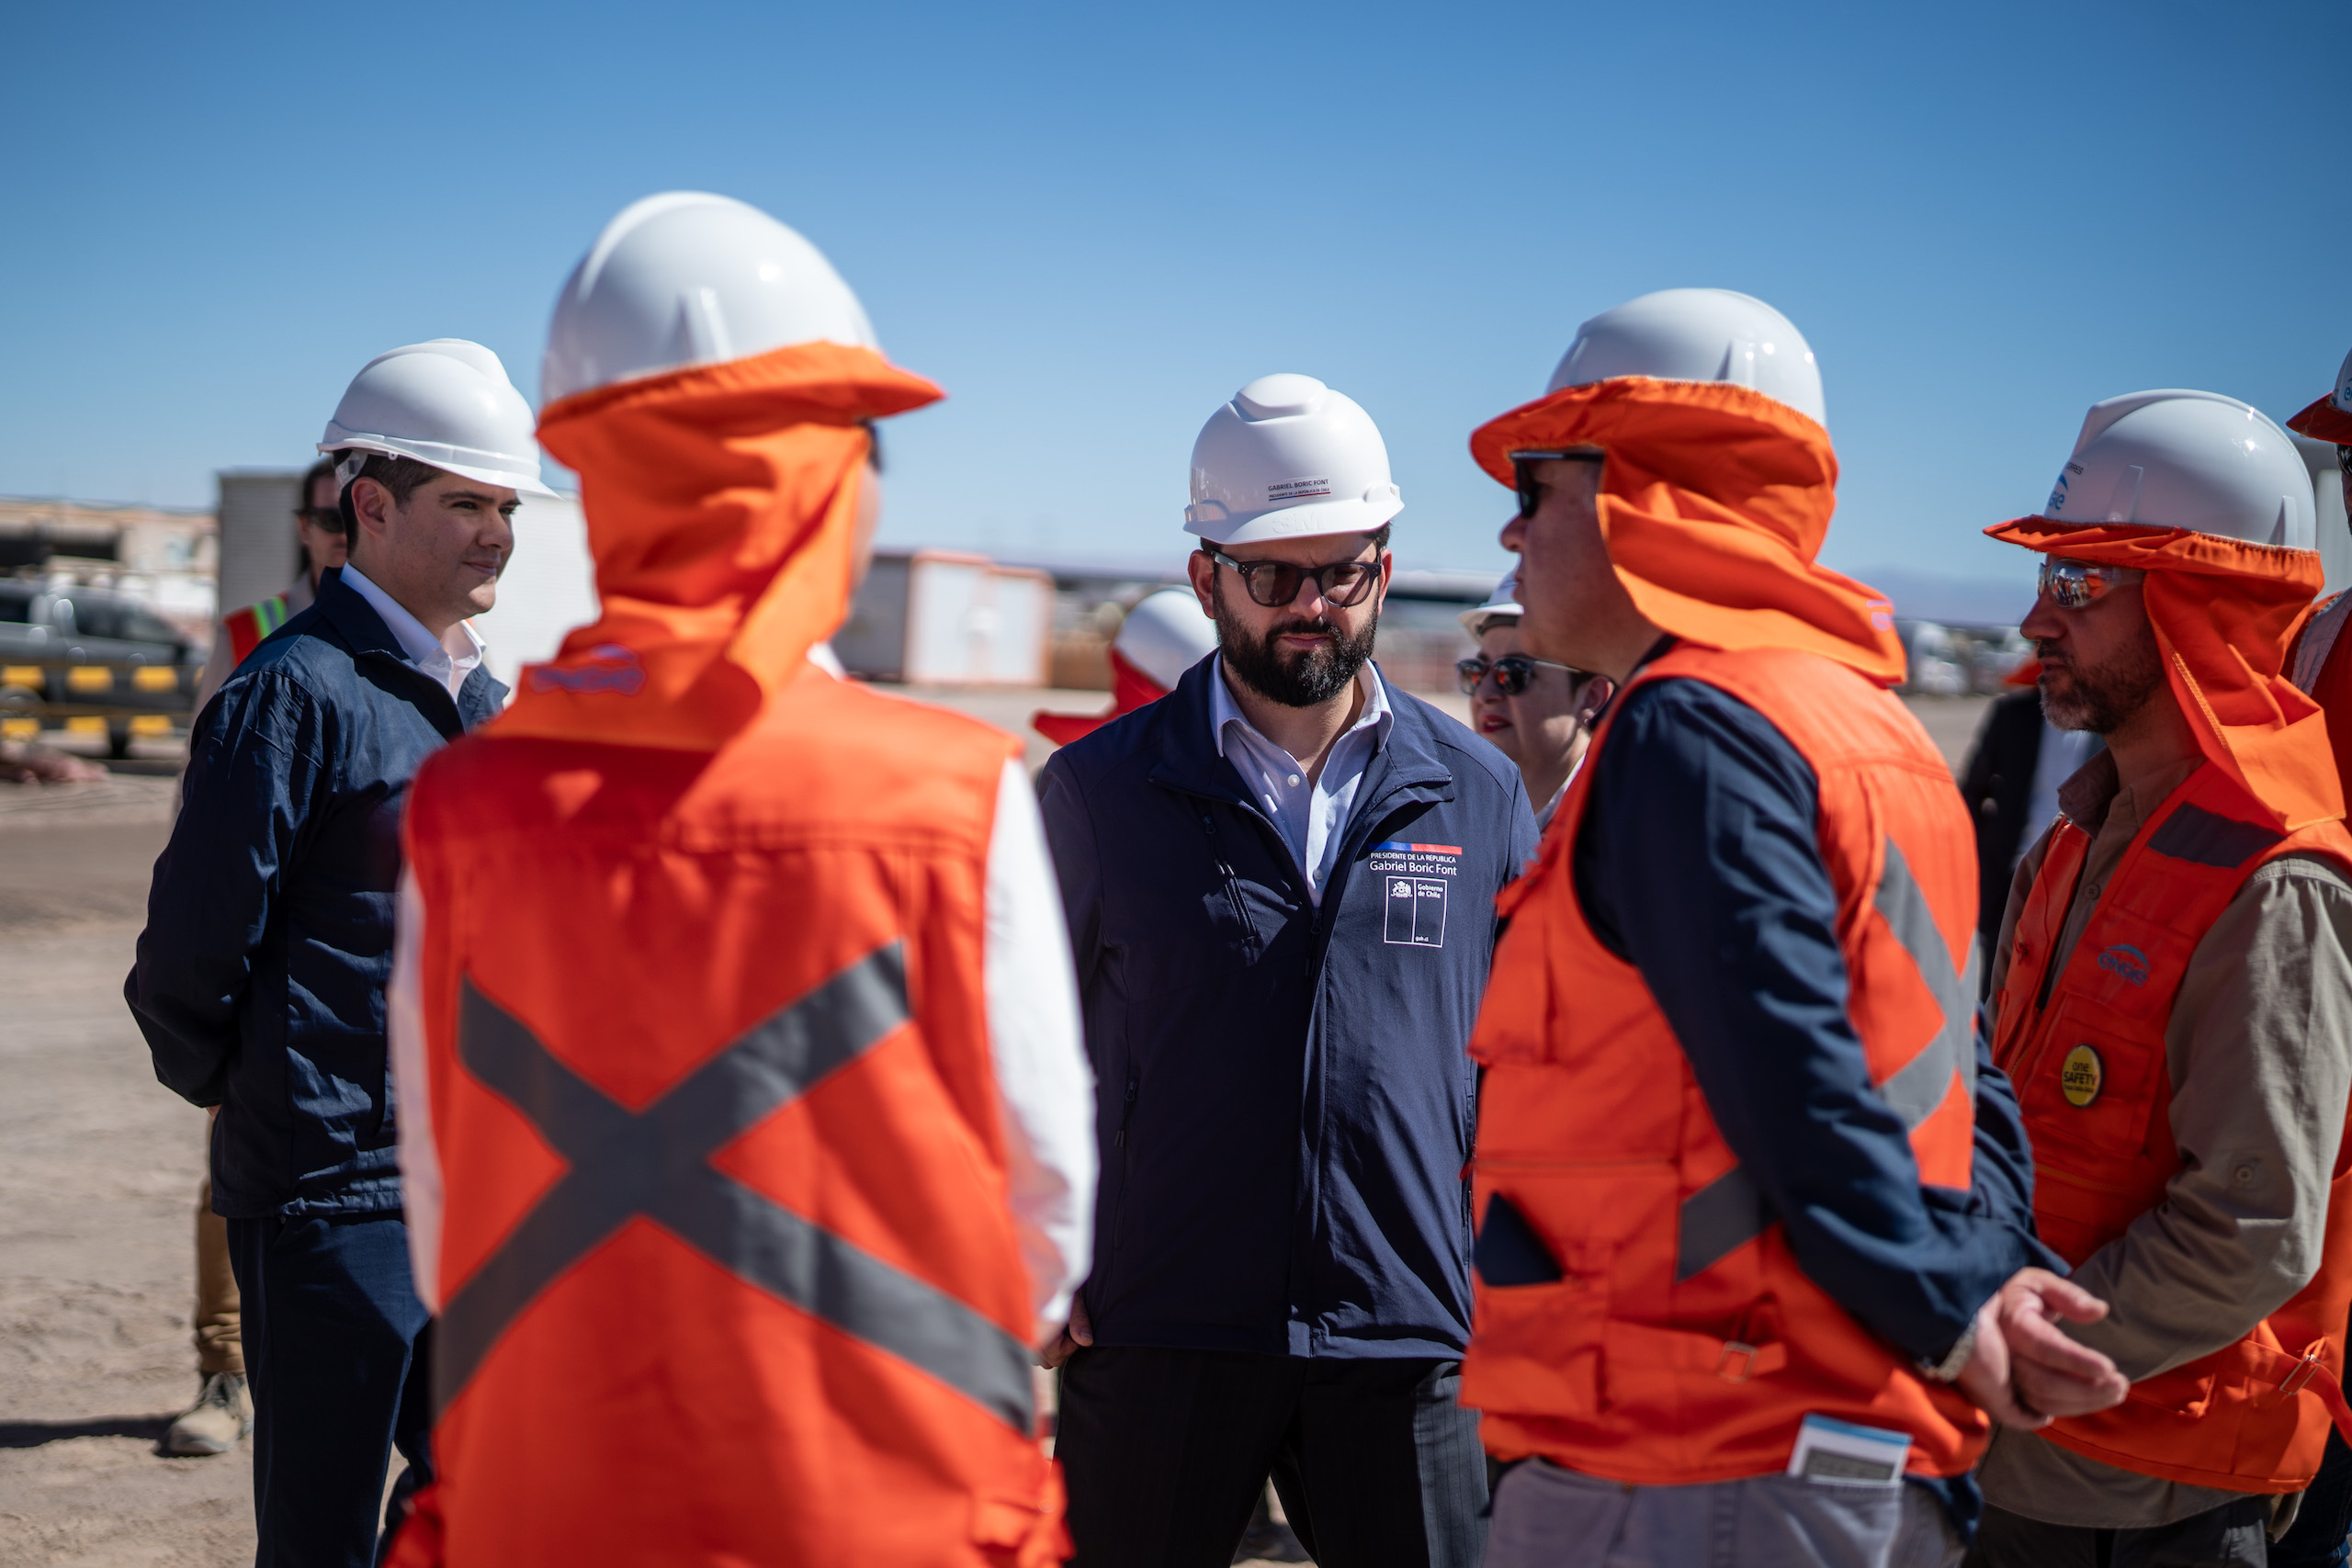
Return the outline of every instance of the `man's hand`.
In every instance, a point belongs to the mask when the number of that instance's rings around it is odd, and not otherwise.
[[[1082,1296],[1073,1295],[1069,1323],[1037,1349],[1037,1365],[1051,1371],[1063,1365],[1079,1348],[1091,1346],[1093,1342],[1091,1326]]]
[[[1999,1314],[2001,1294],[1997,1292],[1981,1307],[1975,1318],[1973,1352],[1953,1382],[1968,1398],[2002,1425],[2030,1431],[2047,1424],[2049,1417],[2025,1410],[2014,1399],[2010,1386],[2010,1356],[2001,1332]]]
[[[2112,1407],[2127,1396],[2130,1384],[2109,1358],[2070,1338],[2057,1326],[2057,1319],[2087,1324],[2105,1317],[2109,1304],[2048,1270],[2028,1268],[2011,1278],[1993,1300],[2009,1360],[2012,1388],[2017,1403],[2047,1416],[2082,1416]]]

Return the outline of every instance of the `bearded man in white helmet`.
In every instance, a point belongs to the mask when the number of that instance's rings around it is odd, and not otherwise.
[[[524,495],[544,495],[529,409],[490,349],[443,338],[379,355],[354,378],[318,446],[335,459],[349,561],[321,575],[315,601],[248,657],[198,716],[175,831],[155,869],[146,926],[125,992],[163,1083],[198,1105],[218,1108],[210,1144],[212,1206],[226,1218],[254,1407],[258,1565],[364,1565],[375,1560],[385,1472],[394,1446],[410,1463],[389,1516],[397,1524],[411,1489],[429,1475],[425,1314],[411,1282],[383,1021],[403,794],[431,751],[499,712],[505,690],[488,671],[467,617],[491,609],[514,540],[509,518]]]
[[[1469,1306],[1464,1180],[1477,1089],[1464,1050],[1495,941],[1494,896],[1532,852],[1535,830],[1521,780],[1501,753],[1429,705],[1386,684],[1371,660],[1400,500],[1377,429],[1357,403],[1311,377],[1276,374],[1251,382],[1213,414],[1193,448],[1190,576],[1199,614],[1215,620],[1217,647],[1162,697],[1062,748],[1044,771],[1043,807],[1067,910],[1096,1078],[1102,1179],[1091,1274],[1054,1360],[1066,1362],[1057,1439],[1080,1564],[1209,1566],[1228,1562],[1270,1472],[1302,1543],[1331,1568],[1476,1563],[1487,1485],[1473,1418],[1454,1399]]]
[[[1983,1560],[1996,1568],[2097,1561],[2259,1565],[2317,1474],[2331,1427],[2352,1430],[2340,1382],[2352,1286],[2352,1181],[2341,1148],[2352,1084],[2352,848],[2324,716],[2281,669],[2289,642],[2322,579],[2309,475],[2284,432],[2251,406],[2212,393],[2162,389],[2096,403],[2042,510],[1987,532],[2043,555],[2039,599],[2022,628],[2038,647],[2043,709],[2053,723],[2102,735],[2108,747],[2059,788],[2060,817],[2018,865],[1992,976],[1996,1059],[2017,1085],[2035,1154],[2038,1230],[2112,1311],[2068,1332],[2110,1357],[2133,1385],[2128,1403],[2027,1433],[2001,1431],[1984,1462]]]

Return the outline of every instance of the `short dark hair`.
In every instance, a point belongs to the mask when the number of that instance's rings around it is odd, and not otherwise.
[[[1393,530],[1393,523],[1385,523],[1370,536],[1371,546],[1377,551],[1385,551],[1388,548]]]
[[[351,495],[351,484],[359,479],[370,479],[385,486],[397,504],[404,506],[418,490],[442,477],[447,471],[413,458],[369,452],[353,479],[343,484],[339,496],[339,508],[346,535],[356,533],[356,520]]]

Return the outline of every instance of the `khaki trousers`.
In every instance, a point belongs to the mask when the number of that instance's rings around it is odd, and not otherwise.
[[[196,1303],[192,1324],[200,1375],[207,1377],[219,1373],[243,1374],[245,1371],[241,1337],[241,1297],[231,1263],[225,1219],[212,1212],[209,1176],[200,1183],[196,1212]],[[216,1111],[208,1111],[208,1135]]]

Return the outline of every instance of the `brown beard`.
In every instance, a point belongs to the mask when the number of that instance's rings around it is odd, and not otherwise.
[[[2111,736],[2165,688],[2162,657],[2148,622],[2142,620],[2137,637],[2102,663],[2088,667],[2063,655],[2052,663],[2052,643],[2037,643],[2037,652],[2045,663],[2039,683],[2043,714],[2057,728]]]
[[[1227,613],[1221,572],[1213,581],[1212,595],[1220,651],[1230,671],[1248,686],[1275,703],[1293,707],[1311,707],[1330,699],[1348,687],[1373,652],[1378,620],[1377,609],[1358,636],[1348,638],[1329,620],[1292,617],[1276,624],[1260,637]],[[1285,655],[1274,644],[1281,635],[1321,632],[1329,638],[1324,646],[1300,654]]]

